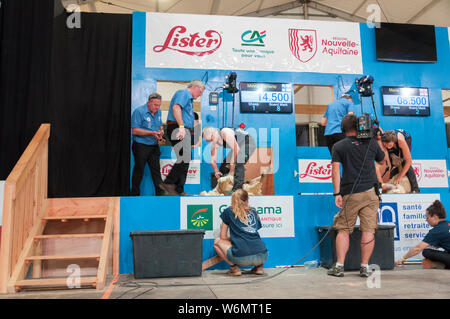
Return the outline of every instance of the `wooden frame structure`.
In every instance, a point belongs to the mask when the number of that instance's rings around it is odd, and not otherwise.
[[[108,273],[119,274],[119,238],[120,198],[67,198],[49,199],[47,195],[48,167],[48,142],[50,134],[50,124],[42,124],[8,177],[5,182],[3,218],[0,253],[0,293],[12,293],[24,287],[67,288],[79,287],[88,285],[100,289],[104,288]],[[96,263],[95,269],[91,269],[91,273],[95,271],[94,275],[85,276],[78,274],[77,278],[70,278],[65,268],[63,278],[54,278],[62,273],[57,264],[65,261],[70,261],[83,266],[89,260]],[[69,280],[75,280],[76,286],[69,286]],[[56,245],[57,241],[65,241],[65,243]],[[58,250],[53,247],[63,247]],[[48,240],[52,244],[45,244]]]

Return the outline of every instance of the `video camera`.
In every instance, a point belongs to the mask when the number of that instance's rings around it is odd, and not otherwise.
[[[369,139],[376,136],[379,131],[380,131],[373,98],[373,91],[372,86],[374,79],[371,75],[368,75],[356,80],[356,86],[359,93],[361,97],[371,97],[373,109],[375,115],[375,119],[372,119],[371,115],[367,113],[363,113],[362,106],[362,98],[361,101],[361,111],[362,115],[358,118],[357,135],[356,137],[359,139]]]
[[[226,81],[223,88],[229,93],[236,93],[239,91],[236,84],[237,74],[234,72],[229,73],[231,74],[226,75],[225,81],[226,79]]]

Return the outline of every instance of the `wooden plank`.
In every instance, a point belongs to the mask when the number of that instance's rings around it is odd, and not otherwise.
[[[25,261],[46,260],[66,260],[87,259],[96,259],[100,258],[100,254],[88,254],[84,255],[63,255],[43,256],[30,256],[25,258]]]
[[[49,216],[59,216],[92,215],[107,215],[107,209],[108,205],[109,197],[99,197],[95,198],[55,198],[49,199]]]
[[[33,241],[34,236],[42,233],[45,226],[45,222],[37,221],[33,227],[23,248],[15,266],[12,270],[11,277],[9,278],[7,290],[10,293],[16,292],[14,287],[16,282],[25,278],[26,273],[29,265],[26,265],[25,260],[29,254],[33,251],[34,246]]]
[[[222,258],[218,256],[215,256],[207,260],[202,263],[202,270],[205,270],[209,268],[222,261],[223,260]]]
[[[113,275],[117,276],[118,274],[119,276],[119,264],[120,242],[120,198],[116,198],[115,201],[114,217],[113,232]]]
[[[325,112],[327,108],[327,105],[320,105],[300,104],[295,104],[295,113],[298,114],[318,114],[323,115]]]
[[[444,108],[444,115],[445,117],[450,116],[450,106],[446,106],[442,107]]]
[[[48,278],[34,279],[22,280],[17,282],[15,287],[17,288],[32,287],[50,287],[63,286],[67,286],[67,277],[65,278]],[[80,285],[87,285],[92,284],[94,287],[96,284],[96,277],[80,277]]]
[[[46,221],[53,220],[80,220],[99,219],[104,219],[108,217],[108,215],[81,215],[77,216],[47,216],[41,218],[44,220],[48,220]]]
[[[97,289],[102,290],[105,286],[107,271],[107,264],[109,259],[108,257],[110,249],[110,245],[112,244],[112,237],[114,217],[113,215],[116,201],[114,199],[110,199],[108,207],[108,216],[106,221],[104,234],[101,251],[101,255],[99,263],[98,271],[97,276]]]
[[[29,144],[9,175],[7,180],[11,181],[15,181],[17,184],[17,189],[21,189],[24,184],[28,182],[28,177],[30,172],[33,168],[36,161],[39,155],[41,155],[40,149],[44,147],[48,142],[50,128],[49,124],[42,124],[30,143]]]
[[[76,238],[83,238],[98,237],[102,238],[104,235],[104,233],[91,233],[89,234],[65,234],[45,235],[39,235],[34,237],[34,242],[39,241],[45,239],[57,239]]]
[[[13,238],[12,234],[13,228],[13,218],[14,204],[15,204],[13,199],[15,190],[15,183],[11,182],[5,182],[4,195],[3,215],[2,220],[2,231],[1,235],[0,256],[0,293],[7,293],[7,286],[11,272],[11,263]]]

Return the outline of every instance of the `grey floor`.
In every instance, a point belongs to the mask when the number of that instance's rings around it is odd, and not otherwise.
[[[381,270],[368,279],[359,277],[359,271],[346,271],[344,278],[329,277],[325,268],[306,269],[300,268],[281,269],[277,268],[265,269],[266,275],[260,276],[244,273],[239,277],[228,277],[225,270],[218,270],[204,271],[202,277],[188,277],[158,278],[135,280],[132,275],[121,275],[110,294],[108,299],[406,299],[450,299],[450,271],[437,269],[429,270],[423,269],[421,265],[408,265],[390,270]],[[45,291],[21,291],[17,293],[0,295],[0,299],[98,299],[105,295],[111,285],[112,278],[108,278],[107,284],[104,290],[86,289],[53,290]]]

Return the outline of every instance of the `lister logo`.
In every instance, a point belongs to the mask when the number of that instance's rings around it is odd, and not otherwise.
[[[161,169],[163,177],[167,177],[171,170],[173,166],[173,164],[167,164],[163,166],[162,167]],[[193,175],[197,174],[198,170],[198,169],[193,168],[189,168],[188,171],[188,175]]]
[[[310,177],[316,179],[322,180],[326,180],[331,178],[331,163],[325,166],[321,165],[320,167],[317,162],[310,162],[307,167],[305,171],[298,176],[301,178]]]
[[[187,28],[183,26],[174,26],[169,32],[163,45],[157,45],[153,47],[153,51],[159,53],[164,51],[167,49],[173,50],[184,54],[196,56],[201,56],[211,54],[221,46],[222,42],[222,38],[218,31],[213,30],[209,30],[204,33],[204,35],[200,35],[199,32],[191,33],[187,34]]]
[[[187,229],[194,229],[213,230],[213,205],[187,205]]]

